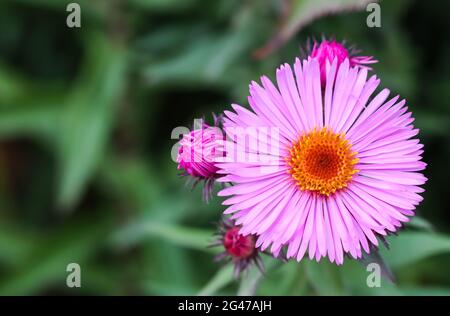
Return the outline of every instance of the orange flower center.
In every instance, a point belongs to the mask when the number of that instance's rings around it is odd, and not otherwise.
[[[354,174],[358,172],[354,167],[358,160],[356,157],[357,152],[352,152],[350,143],[346,140],[344,134],[336,134],[325,127],[319,130],[315,129],[308,133],[301,136],[299,140],[295,142],[290,150],[290,155],[287,159],[290,168],[289,172],[300,189],[313,191],[327,196],[347,186]]]

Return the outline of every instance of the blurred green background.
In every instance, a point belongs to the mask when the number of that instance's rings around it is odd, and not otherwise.
[[[382,28],[367,28],[365,10],[322,17],[311,22],[312,17],[322,15],[330,3],[348,5],[356,1],[264,0],[80,0],[82,28],[68,28],[66,6],[71,0],[1,0],[0,5],[0,294],[178,295],[213,294],[309,295],[450,294],[450,205],[448,180],[450,168],[450,25],[448,21],[449,1],[398,0],[381,2]],[[265,279],[253,270],[240,282],[233,280],[230,267],[212,262],[216,249],[206,248],[221,212],[220,199],[216,198],[208,205],[201,203],[200,187],[192,192],[185,185],[169,155],[176,140],[171,139],[172,128],[192,125],[193,119],[225,110],[232,101],[245,105],[249,82],[264,74],[274,77],[276,67],[283,62],[292,62],[309,36],[319,38],[323,35],[345,39],[380,61],[374,68],[385,87],[407,99],[416,119],[425,148],[424,160],[428,163],[425,199],[417,210],[418,215],[398,237],[391,238],[391,251],[382,251],[398,280],[395,285],[383,280],[381,288],[367,288],[364,265],[350,260],[341,268],[324,262],[290,262],[274,268],[271,259],[265,259],[268,270]],[[66,288],[66,265],[72,262],[81,264],[81,289]],[[273,37],[278,44],[277,32],[287,42],[274,48],[272,53],[262,49]]]

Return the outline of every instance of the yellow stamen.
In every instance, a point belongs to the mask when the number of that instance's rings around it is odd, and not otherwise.
[[[324,127],[320,129],[315,129],[307,134],[303,134],[293,145],[287,158],[290,168],[289,172],[292,176],[301,190],[306,190],[313,191],[328,196],[338,190],[346,187],[352,176],[359,171],[354,168],[359,159],[354,157],[358,154],[352,151],[351,145],[345,138],[343,133],[337,134]]]

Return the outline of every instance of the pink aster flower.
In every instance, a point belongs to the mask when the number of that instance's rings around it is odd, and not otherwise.
[[[307,252],[310,259],[326,257],[332,262],[343,264],[345,254],[358,259],[378,246],[378,238],[397,231],[414,213],[414,209],[422,200],[420,194],[424,191],[420,186],[427,182],[421,171],[427,166],[422,160],[423,146],[416,137],[419,131],[412,126],[413,119],[403,100],[396,96],[388,100],[389,90],[385,89],[370,98],[381,81],[374,75],[367,79],[368,72],[366,68],[350,67],[350,59],[345,59],[339,67],[337,57],[327,68],[325,89],[321,89],[320,74],[320,61],[316,58],[302,61],[297,59],[292,69],[288,64],[282,65],[276,72],[277,88],[265,75],[261,78],[262,86],[252,81],[248,100],[253,112],[233,104],[234,112],[225,111],[224,128],[229,138],[227,146],[234,145],[238,151],[262,158],[245,161],[226,160],[216,165],[224,176],[219,181],[234,184],[218,192],[220,196],[231,196],[222,203],[229,206],[224,213],[230,214],[243,235],[254,234],[257,238],[256,246],[264,251],[270,247],[270,251],[276,258],[284,248],[287,258],[294,258],[299,262]],[[263,144],[256,150],[251,145],[237,143],[235,139],[242,139],[241,131],[249,131],[245,138],[254,143],[264,143],[266,139],[262,133],[254,133],[250,126],[261,132],[273,127],[279,130],[279,141],[267,146]]]
[[[176,160],[178,164],[178,169],[184,170],[183,176],[190,176],[194,181],[194,187],[198,182],[204,181],[203,194],[204,201],[208,201],[211,197],[214,184],[219,175],[217,173],[218,169],[215,164],[217,158],[223,156],[223,148],[222,143],[224,135],[218,126],[221,118],[214,116],[215,126],[213,127],[202,122],[201,126],[184,135],[179,144],[178,154]]]
[[[374,60],[372,56],[361,56],[355,55],[359,52],[352,48],[348,49],[345,47],[344,43],[339,43],[334,40],[330,41],[324,40],[319,44],[315,42],[309,55],[319,61],[321,73],[321,81],[323,86],[325,85],[326,77],[326,66],[327,62],[331,64],[336,57],[339,66],[345,59],[349,59],[350,67],[356,66],[362,68],[366,68],[370,70],[372,69],[366,65],[372,64],[377,62],[377,60]]]

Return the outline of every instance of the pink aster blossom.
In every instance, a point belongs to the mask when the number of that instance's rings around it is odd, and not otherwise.
[[[218,169],[215,164],[217,158],[223,156],[223,148],[222,143],[224,135],[218,125],[221,118],[214,117],[215,123],[214,127],[210,126],[205,123],[200,124],[201,126],[184,135],[179,144],[178,154],[176,160],[178,164],[178,169],[184,170],[184,175],[194,179],[194,186],[199,182],[204,181],[203,198],[207,201],[210,199],[214,183],[219,175],[217,173]]]
[[[323,86],[325,85],[326,77],[326,66],[327,62],[331,64],[334,59],[336,58],[339,66],[345,59],[349,59],[350,66],[352,67],[357,66],[361,68],[366,68],[370,70],[372,69],[366,65],[372,64],[378,62],[370,56],[359,56],[355,54],[358,52],[353,49],[347,49],[343,43],[339,43],[334,40],[323,40],[319,43],[315,42],[311,51],[310,55],[312,58],[316,58],[319,62],[321,74],[321,81]]]
[[[219,181],[233,184],[219,192],[219,196],[229,196],[222,204],[229,206],[223,213],[231,214],[242,235],[257,235],[256,246],[262,251],[269,250],[276,258],[282,249],[287,258],[295,258],[298,262],[307,254],[318,261],[324,256],[337,264],[343,264],[345,254],[357,259],[376,248],[383,236],[395,232],[414,215],[415,208],[423,200],[420,194],[424,191],[420,186],[427,182],[421,171],[427,166],[422,160],[423,146],[417,137],[419,130],[414,128],[412,115],[399,95],[388,99],[390,91],[386,88],[372,97],[381,80],[374,75],[369,78],[367,68],[351,67],[349,58],[344,59],[340,65],[337,56],[331,64],[327,62],[325,88],[321,88],[320,71],[320,60],[316,58],[301,61],[297,59],[293,67],[287,64],[282,65],[276,72],[277,87],[265,76],[261,77],[262,86],[255,82],[251,82],[249,101],[252,111],[235,104],[232,111],[225,111],[224,128],[229,137],[229,142],[242,150],[255,155],[273,157],[271,162],[277,168],[265,168],[267,160],[235,161],[224,161],[216,165],[223,176]],[[262,146],[256,151],[249,146],[236,143],[236,131],[244,128],[263,127],[278,128],[280,136],[277,146]],[[245,137],[257,143],[261,134],[251,132]]]

